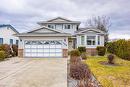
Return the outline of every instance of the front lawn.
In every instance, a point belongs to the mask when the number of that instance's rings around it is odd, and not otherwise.
[[[104,86],[102,87],[130,87],[130,61],[123,60],[119,58],[115,58],[115,63],[118,64],[114,66],[108,65],[104,65],[99,62],[106,61],[107,61],[107,57],[89,57],[86,61],[86,65],[87,63],[90,68],[92,72],[100,83]]]

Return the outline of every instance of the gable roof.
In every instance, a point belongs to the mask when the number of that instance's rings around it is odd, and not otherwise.
[[[41,24],[46,24],[59,23],[69,23],[80,24],[80,22],[78,21],[74,21],[61,17],[55,17],[57,18],[50,19],[50,20],[38,22],[38,24],[43,25]]]
[[[0,28],[7,27],[13,30],[14,32],[19,33],[12,25],[8,24],[2,24],[1,26],[0,24]]]
[[[83,34],[90,31],[93,31],[100,34],[104,34],[106,33],[96,28],[78,28],[80,29],[76,32],[74,33],[77,34]]]
[[[58,30],[46,27],[47,26],[44,26],[37,28],[29,31],[25,33],[32,33],[39,30],[46,29],[53,32],[60,33],[65,33],[65,32]]]
[[[24,33],[20,33],[15,36],[71,36],[71,34],[66,33],[62,31],[49,28],[48,27],[42,26],[42,27],[34,29],[30,31]]]
[[[64,18],[60,17],[56,17],[56,18],[51,19],[46,22],[51,22],[56,20],[59,19],[63,20],[64,21],[73,22],[71,20]]]

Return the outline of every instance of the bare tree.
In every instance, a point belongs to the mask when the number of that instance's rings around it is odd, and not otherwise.
[[[110,26],[111,26],[110,19],[109,17],[103,16],[96,16],[98,17],[93,17],[86,22],[86,26],[89,27],[95,28],[100,30],[104,32],[105,34],[106,32],[105,39],[105,43],[108,42],[108,35],[109,35],[108,31]]]

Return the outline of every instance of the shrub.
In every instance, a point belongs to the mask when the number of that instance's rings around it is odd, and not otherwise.
[[[86,52],[86,47],[78,47],[79,52],[81,53]]]
[[[79,64],[74,64],[70,65],[70,75],[73,79],[81,81],[79,82],[81,83],[77,85],[79,85],[79,87],[89,87],[84,85],[86,85],[86,83],[89,83],[85,81],[89,81],[87,80],[91,78],[91,74],[89,69],[87,65],[82,63]]]
[[[103,46],[98,46],[96,49],[98,53],[99,56],[104,56],[106,52],[106,48]]]
[[[0,50],[4,51],[7,59],[9,57],[11,56],[11,50],[9,45],[5,44],[1,45],[0,46]]]
[[[0,51],[0,61],[5,59],[5,55],[6,56],[4,51]]]
[[[108,58],[108,63],[110,64],[114,64],[114,55],[113,54],[109,54],[107,58]]]
[[[80,52],[77,50],[74,50],[70,51],[70,56],[80,56]]]
[[[87,58],[87,53],[85,52],[81,54],[81,58],[86,60]]]
[[[81,61],[80,56],[80,52],[77,50],[73,50],[71,51],[70,52],[70,63],[73,64],[80,63]]]
[[[121,39],[119,40],[118,40],[114,42],[109,42],[107,45],[107,51],[118,56],[119,57],[123,59],[130,60],[130,41],[124,40],[125,39]]]
[[[115,54],[116,47],[116,43],[114,42],[111,42],[107,43],[106,47],[107,45],[107,51],[110,53]]]
[[[16,45],[12,45],[12,47],[13,51],[12,56],[17,56],[18,54],[18,46]]]

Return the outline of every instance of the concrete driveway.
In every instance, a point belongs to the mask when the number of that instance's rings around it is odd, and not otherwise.
[[[6,61],[0,62],[0,87],[67,87],[67,59],[63,58],[58,58],[38,59],[16,58],[13,58]]]

